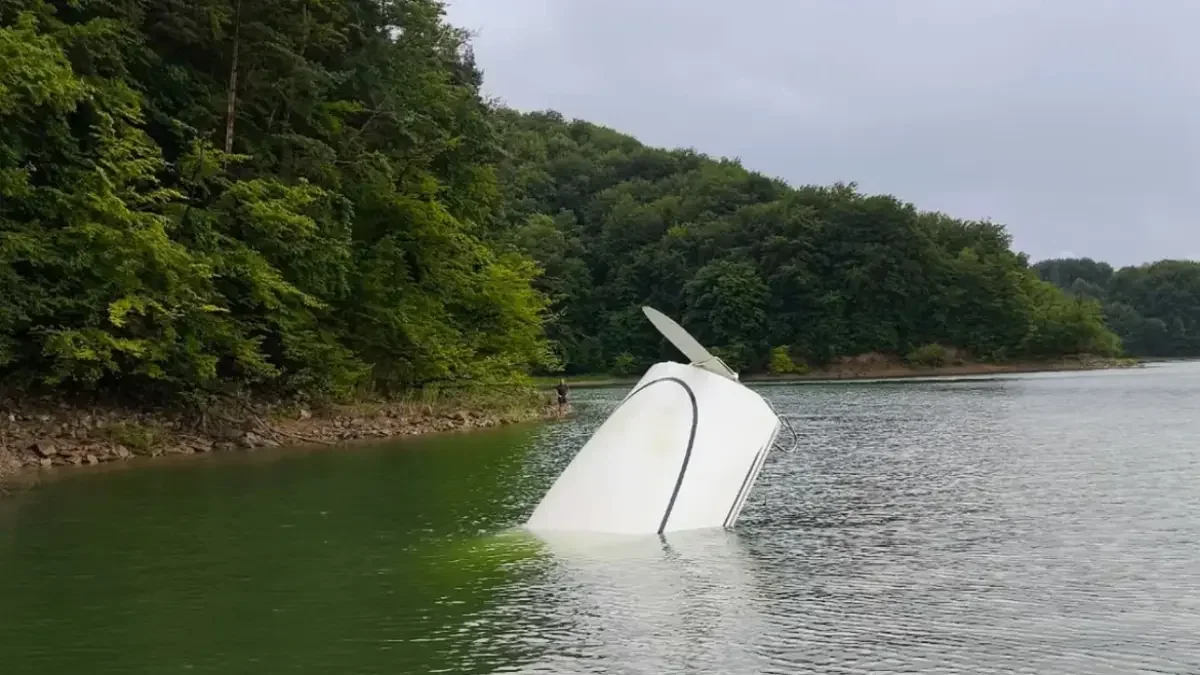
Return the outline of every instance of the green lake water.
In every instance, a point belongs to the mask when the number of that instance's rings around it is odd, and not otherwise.
[[[233,454],[75,471],[0,501],[0,675],[162,674],[664,673],[1198,673],[1200,661],[1200,364],[1159,364],[1136,370],[930,381],[760,387],[801,436],[797,450],[772,454],[737,528],[615,543],[585,540],[543,542],[515,530],[574,452],[626,391],[622,388],[575,392],[577,417],[565,422],[356,447]]]

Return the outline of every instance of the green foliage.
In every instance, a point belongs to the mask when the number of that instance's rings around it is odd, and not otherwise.
[[[542,328],[548,299],[531,285],[541,271],[526,255],[494,245],[486,230],[498,206],[496,137],[462,33],[446,25],[436,0],[286,2],[282,0],[227,0],[75,3],[21,0],[0,8],[0,236],[0,366],[7,376],[63,387],[90,388],[149,397],[191,396],[200,391],[250,389],[344,397],[366,388],[398,390],[440,380],[504,382],[556,364]]]
[[[1098,302],[1080,297],[1067,297],[1050,283],[1031,279],[1029,292],[1035,299],[1032,329],[1025,337],[1022,344],[1023,351],[1034,356],[1050,356],[1081,353],[1108,356],[1118,355],[1121,350],[1120,342],[1114,334],[1104,329],[1102,309]]]
[[[769,367],[769,373],[777,375],[792,375],[803,374],[809,371],[807,365],[803,363],[797,364],[789,352],[788,348],[784,346],[778,346],[771,349]]]
[[[627,353],[623,353],[616,356],[612,363],[611,370],[612,373],[619,376],[629,376],[635,374],[638,370],[638,365],[632,355]]]
[[[1112,279],[1114,272],[1113,268],[1107,263],[1095,261],[1089,258],[1077,259],[1055,259],[1042,261],[1033,266],[1043,280],[1047,281],[1063,289],[1070,289],[1074,287],[1089,289],[1105,289]]]
[[[917,348],[908,353],[905,360],[910,364],[921,367],[928,367],[932,368],[941,367],[947,364],[950,358],[950,350],[944,346],[936,343],[930,343]]]
[[[677,318],[728,365],[742,371],[773,371],[772,345],[793,345],[793,352],[807,362],[824,364],[846,356],[877,352],[899,358],[928,343],[951,345],[986,359],[1037,358],[1112,349],[1112,336],[1087,310],[1074,308],[1057,289],[1039,286],[1024,257],[1013,252],[1003,226],[922,212],[892,197],[861,195],[854,185],[792,188],[726,160],[714,160],[689,150],[656,150],[608,129],[547,112],[523,114],[499,109],[497,116],[507,154],[498,172],[506,206],[505,218],[494,225],[500,239],[534,257],[546,272],[534,283],[552,299],[549,332],[568,373],[602,372],[678,357],[640,316],[637,307],[648,303]]]
[[[1065,290],[1074,297],[1094,300],[1102,305],[1103,318],[1107,326],[1119,336],[1127,353],[1134,356],[1187,357],[1200,356],[1200,262],[1179,260],[1165,260],[1138,266],[1125,267],[1114,271],[1109,265],[1085,259],[1058,259],[1043,261],[1035,266],[1041,278]]]

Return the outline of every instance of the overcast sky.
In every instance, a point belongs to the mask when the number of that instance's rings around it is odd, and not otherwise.
[[[709,154],[740,157],[746,166],[797,184],[857,181],[864,191],[892,193],[919,206],[969,218],[989,218],[1007,225],[1017,247],[1037,259],[1062,255],[1092,256],[1120,265],[1167,257],[1200,257],[1200,37],[1200,3],[1189,0],[710,0],[449,0],[449,21],[477,33],[473,42],[488,93],[521,110],[549,109],[616,128],[655,146],[692,147]]]

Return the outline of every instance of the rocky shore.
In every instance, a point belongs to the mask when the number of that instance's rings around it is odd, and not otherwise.
[[[437,403],[371,403],[310,409],[300,406],[228,406],[203,413],[171,411],[135,411],[118,407],[85,406],[48,401],[0,401],[0,480],[44,469],[128,461],[138,457],[191,454],[306,444],[337,445],[363,439],[380,439],[440,432],[486,428],[558,416],[558,411],[545,396],[535,395],[506,403],[464,403],[451,400]]]
[[[394,402],[308,408],[297,405],[226,405],[202,414],[176,411],[134,411],[122,407],[70,404],[44,399],[0,399],[0,480],[56,467],[83,466],[165,455],[180,455],[304,444],[337,445],[363,439],[380,439],[459,430],[470,430],[556,417],[559,413],[548,392],[508,398],[472,401],[450,397],[434,403]],[[995,364],[963,363],[931,368],[917,368],[880,358],[856,357],[820,371],[774,377],[764,376],[746,378],[748,382],[791,382],[985,374],[1136,367],[1140,362],[1128,359],[1076,358],[1052,362]],[[571,387],[622,386],[634,381],[617,378],[576,378],[570,381]]]

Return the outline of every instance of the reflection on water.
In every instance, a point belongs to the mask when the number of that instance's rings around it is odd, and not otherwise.
[[[566,423],[339,452],[275,453],[71,477],[0,505],[0,671],[4,673],[713,673],[1200,673],[1200,436],[1200,366],[1172,365],[1136,371],[1029,376],[943,382],[776,386],[762,389],[802,435],[797,452],[772,454],[736,531],[680,533],[663,538],[536,537],[516,527],[623,391],[577,391],[578,418]]]
[[[761,660],[754,647],[755,638],[767,629],[759,612],[754,579],[748,568],[753,562],[737,535],[729,531],[678,533],[663,537],[565,537],[543,538],[536,582],[509,586],[501,591],[493,608],[479,617],[481,624],[509,626],[501,633],[488,629],[485,639],[520,646],[521,662],[508,665],[506,672],[611,673],[615,664],[626,664],[624,672],[666,673],[677,672],[756,672]]]

